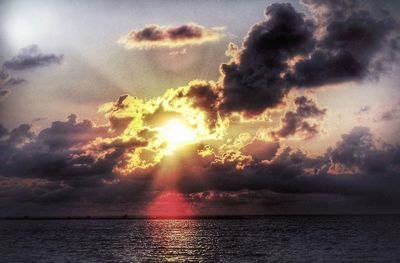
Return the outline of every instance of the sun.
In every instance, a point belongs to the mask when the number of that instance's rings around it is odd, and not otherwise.
[[[178,119],[173,119],[169,121],[164,125],[158,129],[161,139],[167,143],[166,153],[172,153],[178,148],[182,146],[196,142],[196,134],[195,130],[194,130]]]

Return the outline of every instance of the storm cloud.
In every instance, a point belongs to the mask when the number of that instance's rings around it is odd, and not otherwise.
[[[378,77],[385,69],[384,65],[396,60],[398,40],[393,34],[397,29],[397,23],[389,14],[384,18],[374,17],[368,9],[354,1],[343,1],[337,2],[308,0],[303,2],[311,9],[313,17],[308,17],[298,12],[289,4],[272,4],[265,10],[266,20],[253,26],[240,48],[232,44],[228,53],[232,56],[231,61],[221,65],[221,77],[220,82],[222,86],[223,98],[221,109],[226,112],[244,112],[251,115],[258,114],[266,109],[275,107],[281,103],[285,95],[293,88],[316,88],[327,85],[361,80],[367,76]]]

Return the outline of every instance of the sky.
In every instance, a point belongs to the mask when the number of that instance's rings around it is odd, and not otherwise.
[[[0,216],[105,216],[126,214],[148,216],[307,214],[400,213],[400,106],[398,53],[400,49],[398,17],[400,6],[396,1],[327,0],[259,1],[54,1],[2,0],[0,7]]]

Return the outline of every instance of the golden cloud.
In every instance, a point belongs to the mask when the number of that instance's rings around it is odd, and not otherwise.
[[[111,127],[120,121],[125,124],[123,129],[118,125],[121,134],[112,139],[100,140],[97,144],[113,145],[116,140],[120,144],[134,140],[138,142],[147,142],[141,144],[137,143],[135,147],[125,153],[117,169],[119,173],[127,174],[136,169],[147,169],[159,163],[163,157],[186,145],[195,144],[223,139],[229,124],[229,118],[220,116],[216,109],[220,92],[214,82],[196,80],[180,88],[167,90],[162,96],[146,100],[127,95],[122,96],[115,102],[106,103],[100,107],[100,111],[104,112],[110,121]]]

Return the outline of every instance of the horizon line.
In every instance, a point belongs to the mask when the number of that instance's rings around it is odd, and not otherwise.
[[[127,215],[105,216],[89,216],[91,215],[83,216],[20,216],[6,216],[0,217],[0,220],[157,220],[161,219],[170,220],[187,220],[210,219],[257,219],[271,217],[294,217],[298,216],[302,217],[311,216],[400,216],[400,213],[356,213],[352,214],[349,213],[345,214],[274,214],[252,215],[209,215],[187,216],[143,216]]]

